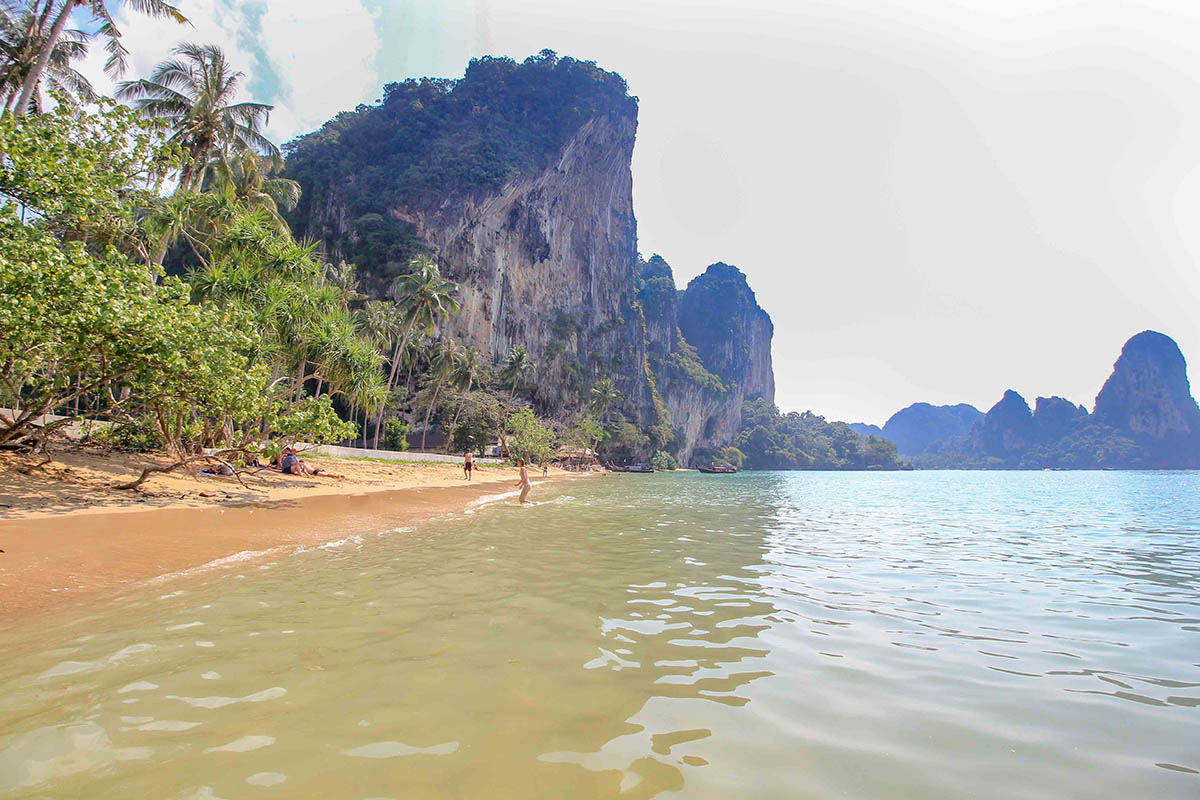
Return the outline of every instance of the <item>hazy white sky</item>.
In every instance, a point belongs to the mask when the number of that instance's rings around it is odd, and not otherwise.
[[[246,70],[256,99],[277,104],[270,131],[279,141],[315,127],[337,111],[377,99],[383,82],[424,75],[458,77],[471,57],[488,53],[522,58],[547,47],[621,73],[641,102],[634,175],[641,252],[666,257],[681,285],[717,259],[740,266],[776,324],[774,357],[780,407],[878,423],[909,402],[970,402],[986,410],[1009,387],[1027,396],[1060,394],[1090,407],[1125,339],[1148,327],[1175,337],[1186,355],[1200,361],[1200,2],[1181,0],[602,0],[176,0],[196,27],[187,29],[123,16],[135,73],[144,72],[181,38],[218,42]]]

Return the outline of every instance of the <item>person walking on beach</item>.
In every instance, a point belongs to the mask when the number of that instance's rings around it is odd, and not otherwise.
[[[469,450],[464,453],[464,461],[463,465],[464,473],[464,479],[468,481],[472,479],[473,465],[474,458],[472,453]]]
[[[542,477],[547,479],[548,475],[548,466],[549,464],[548,459],[542,461]]]
[[[520,471],[520,479],[516,485],[521,490],[519,498],[519,503],[523,505],[528,503],[528,495],[532,486],[528,473],[528,470],[524,459],[518,459],[517,465]]]

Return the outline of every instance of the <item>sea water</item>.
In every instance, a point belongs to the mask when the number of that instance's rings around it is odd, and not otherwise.
[[[52,624],[17,626],[0,635],[0,796],[44,798],[1197,798],[1200,790],[1200,475],[1192,473],[880,473],[625,474],[536,488],[533,509],[500,502],[408,529],[329,530],[334,545],[158,584]]]

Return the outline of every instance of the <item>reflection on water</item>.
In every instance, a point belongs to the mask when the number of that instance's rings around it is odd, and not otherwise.
[[[917,473],[913,474],[624,475],[547,490],[536,509],[497,504],[411,530],[328,532],[338,545],[171,585],[55,628],[0,633],[0,796],[220,798],[265,797],[381,798],[672,797],[732,798],[1193,797],[1200,795],[1200,477],[1183,473]]]

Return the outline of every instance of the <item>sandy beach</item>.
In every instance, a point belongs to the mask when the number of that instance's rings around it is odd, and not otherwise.
[[[345,478],[295,477],[266,472],[245,479],[246,487],[230,476],[193,478],[182,472],[155,476],[136,490],[115,490],[111,485],[137,477],[142,468],[156,462],[152,456],[103,456],[86,453],[65,453],[40,469],[24,472],[41,459],[0,455],[0,474],[5,475],[0,495],[0,623],[5,627],[87,602],[254,559],[268,559],[302,547],[315,547],[346,536],[348,531],[402,527],[507,495],[518,478],[515,467],[479,464],[471,482],[463,481],[461,467],[451,464],[385,462],[317,457],[309,462]],[[571,474],[554,471],[550,479],[568,478]]]

